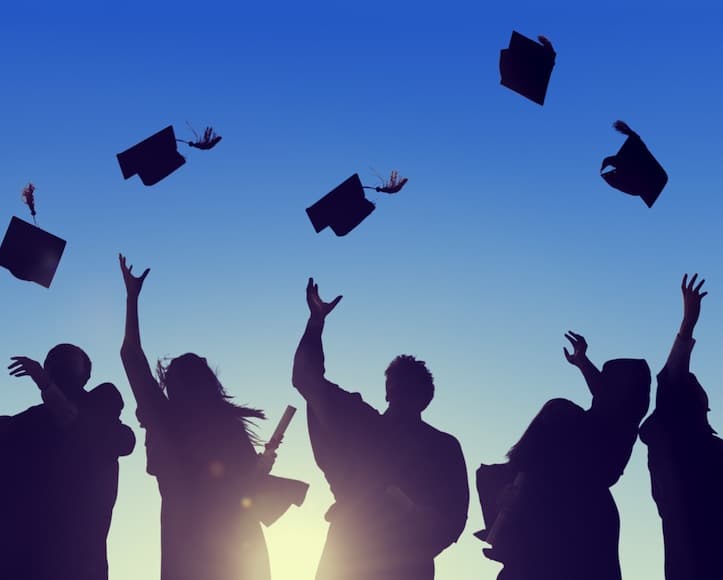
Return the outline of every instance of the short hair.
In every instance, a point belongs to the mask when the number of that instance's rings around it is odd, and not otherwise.
[[[74,345],[66,343],[61,343],[52,348],[48,353],[43,364],[44,369],[56,385],[65,392],[69,391],[82,390],[90,378],[92,365],[89,357],[82,349]]]
[[[385,372],[387,383],[387,390],[389,402],[394,401],[404,406],[421,412],[428,406],[434,395],[434,383],[432,374],[428,369],[425,362],[410,355],[399,355],[390,363]]]

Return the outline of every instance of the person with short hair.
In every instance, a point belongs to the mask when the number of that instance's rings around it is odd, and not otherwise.
[[[458,539],[466,523],[469,495],[465,462],[459,442],[452,436],[434,428],[422,420],[421,415],[433,398],[435,385],[425,362],[407,354],[396,357],[386,370],[386,409],[382,414],[365,402],[359,393],[348,392],[325,378],[322,333],[326,317],[341,300],[341,295],[329,303],[321,301],[316,283],[310,278],[306,293],[310,316],[294,358],[292,382],[306,400],[309,432],[315,459],[329,483],[336,502],[325,515],[330,524],[325,546],[317,572],[316,580],[426,580],[434,578],[434,558]]]
[[[11,357],[10,374],[17,377],[29,376],[39,388],[43,402],[13,416],[0,417],[0,463],[3,467],[0,488],[0,577],[39,580],[108,580],[106,542],[118,489],[118,457],[129,455],[134,448],[135,438],[131,429],[119,421],[123,403],[120,393],[111,383],[104,383],[88,392],[84,388],[91,375],[91,361],[83,350],[73,344],[59,344],[50,350],[43,364],[24,356]]]

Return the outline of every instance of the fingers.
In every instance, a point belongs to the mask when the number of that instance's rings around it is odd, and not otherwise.
[[[35,362],[27,357],[21,356],[15,356],[11,357],[12,363],[8,367],[10,376],[20,377],[27,376],[29,375],[28,367],[30,363]]]
[[[696,285],[696,282],[698,277],[698,273],[695,273],[689,281],[687,273],[686,273],[683,278],[681,286],[682,291],[685,296],[692,294],[697,295],[701,298],[707,294],[707,292],[701,293],[701,289],[704,283],[705,283],[705,279],[701,279]]]
[[[563,347],[564,356],[565,356],[568,361],[568,362],[572,362],[572,356],[569,352],[566,347]]]
[[[575,347],[577,343],[583,344],[587,344],[585,338],[581,335],[570,330],[564,335]]]
[[[687,287],[687,290],[690,292],[693,288],[697,278],[698,274],[696,272],[691,279]]]
[[[139,279],[141,282],[145,280],[146,276],[149,274],[150,270],[150,268],[146,268],[146,269],[139,278]]]
[[[333,310],[343,297],[342,295],[338,295],[329,305],[329,311]]]
[[[23,367],[31,360],[27,357],[21,356],[15,356],[11,357],[12,362],[8,367],[8,369]]]

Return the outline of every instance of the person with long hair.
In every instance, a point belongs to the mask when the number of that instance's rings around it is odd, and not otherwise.
[[[492,546],[484,551],[487,556],[505,564],[497,580],[621,580],[618,550],[620,522],[616,505],[609,489],[621,476],[630,457],[640,423],[649,405],[650,373],[645,360],[617,359],[606,362],[601,371],[586,357],[587,343],[581,335],[570,332],[565,335],[573,346],[573,353],[565,352],[566,360],[581,370],[593,397],[592,405],[587,411],[567,399],[557,398],[546,403],[508,454],[508,463],[499,465],[482,465],[477,472],[477,485],[487,529],[475,535]]]
[[[137,406],[137,416],[146,433],[147,472],[157,478],[161,499],[161,580],[265,580],[270,577],[269,560],[258,514],[254,508],[254,499],[270,469],[268,456],[256,454],[254,444],[258,441],[250,428],[250,420],[264,418],[264,412],[235,404],[203,357],[190,353],[184,354],[159,367],[158,381],[154,377],[141,345],[138,312],[138,298],[149,269],[135,277],[122,254],[119,259],[127,294],[125,337],[121,349],[121,357]]]
[[[681,288],[683,299],[683,319],[664,367],[657,376],[656,408],[641,427],[640,438],[648,446],[648,462],[652,492],[662,522],[664,545],[666,580],[705,580],[723,577],[723,557],[719,554],[723,541],[723,442],[708,422],[709,404],[707,393],[690,369],[690,359],[695,342],[693,332],[700,315],[702,299],[708,294],[702,288],[704,280],[697,282],[697,273],[689,280],[687,274],[683,277]]]

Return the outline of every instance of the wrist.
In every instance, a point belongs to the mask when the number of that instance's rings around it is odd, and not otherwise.
[[[323,315],[311,313],[309,317],[309,324],[315,326],[323,326],[324,324],[325,318]]]

